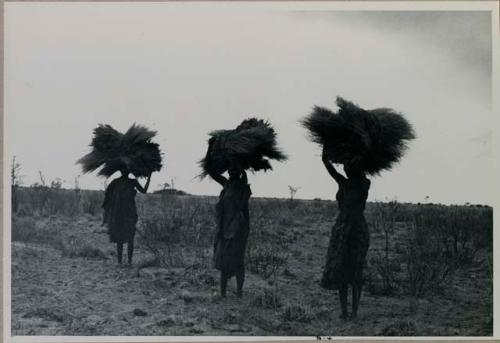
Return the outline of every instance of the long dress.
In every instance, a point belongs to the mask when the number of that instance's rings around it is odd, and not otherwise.
[[[324,270],[321,282],[321,286],[327,289],[334,290],[339,289],[342,284],[363,283],[363,269],[367,252],[369,245],[369,232],[365,218],[363,214],[370,185],[370,180],[363,178],[346,179],[339,185],[339,189],[336,196],[339,209],[339,213],[333,226]]]
[[[104,210],[104,218],[103,222],[107,225],[110,242],[119,243],[123,243],[133,241],[136,230],[136,224],[138,219],[135,201],[136,192],[135,187],[135,180],[121,177],[113,180],[106,190],[105,197],[102,207]]]
[[[228,180],[225,185],[219,196],[219,200],[216,206],[217,222],[217,232],[214,245],[214,253],[215,267],[224,273],[229,277],[236,275],[244,269],[244,262],[246,246],[249,230],[249,211],[248,204],[251,193],[249,185],[245,182],[241,180]]]

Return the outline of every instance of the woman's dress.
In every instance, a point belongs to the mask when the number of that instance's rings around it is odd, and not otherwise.
[[[104,210],[104,218],[103,222],[108,226],[108,232],[111,242],[122,243],[133,241],[135,235],[137,219],[138,219],[135,201],[136,192],[135,187],[135,180],[126,178],[118,178],[113,180],[106,190],[105,197],[102,207]]]
[[[249,185],[245,182],[241,180],[228,180],[220,194],[218,202],[216,206],[217,222],[217,232],[214,247],[214,251],[215,267],[219,270],[226,274],[227,277],[231,277],[244,270],[244,262],[246,246],[249,230],[249,211],[248,204],[251,193]]]
[[[365,178],[345,179],[340,185],[336,196],[340,212],[332,229],[325,267],[320,285],[324,288],[333,290],[338,289],[344,284],[363,283],[363,277],[362,273],[369,244],[369,231],[363,214],[370,185],[370,181]]]

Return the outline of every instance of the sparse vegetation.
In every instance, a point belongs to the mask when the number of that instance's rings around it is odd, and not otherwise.
[[[336,203],[325,200],[294,200],[292,207],[289,200],[252,198],[250,203],[251,225],[247,251],[247,284],[242,302],[217,299],[218,273],[212,266],[213,240],[215,232],[215,205],[217,198],[165,193],[138,195],[137,202],[139,215],[136,265],[130,274],[120,272],[115,265],[114,246],[110,245],[101,222],[102,192],[37,185],[33,187],[18,187],[19,210],[12,217],[13,261],[40,261],[38,268],[46,268],[63,282],[64,264],[70,264],[71,278],[86,277],[108,285],[109,290],[119,283],[121,292],[132,292],[127,295],[145,304],[146,299],[154,299],[154,303],[143,309],[149,314],[138,319],[133,313],[116,315],[113,311],[105,318],[95,308],[80,318],[56,323],[81,334],[147,334],[166,335],[201,334],[223,334],[268,335],[272,334],[399,335],[492,335],[492,209],[488,207],[401,204],[396,202],[367,204],[366,215],[371,234],[371,242],[366,270],[367,282],[361,302],[359,321],[348,327],[337,321],[337,294],[320,289],[318,281],[323,267],[329,235],[337,212]],[[25,283],[20,271],[30,267],[30,263],[13,264],[13,319],[29,313],[20,309],[27,298],[16,297],[16,292],[31,286],[38,293],[44,286],[40,280],[40,286]],[[26,242],[30,246],[46,246],[56,252],[50,263],[45,260],[45,250],[22,250]],[[141,320],[147,331],[121,320]],[[67,304],[60,307],[61,312],[74,313],[84,306],[74,309]],[[478,319],[467,325],[456,324],[472,316]],[[13,332],[23,335],[23,327],[14,325]],[[147,321],[156,310],[157,324]],[[111,331],[113,325],[125,331]],[[101,313],[114,310],[102,308]],[[211,308],[208,313],[199,311]]]

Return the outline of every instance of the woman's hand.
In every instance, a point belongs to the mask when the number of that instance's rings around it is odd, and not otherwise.
[[[138,191],[142,193],[147,193],[148,188],[149,188],[152,172],[150,172],[147,178],[147,180],[145,186],[143,187],[139,184],[137,177],[135,180],[135,186]]]

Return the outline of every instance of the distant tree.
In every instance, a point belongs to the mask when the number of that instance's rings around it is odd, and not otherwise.
[[[164,184],[160,184],[159,186],[161,189],[162,190],[166,190],[171,188],[171,185],[168,183],[162,183]]]
[[[56,189],[61,189],[63,184],[65,181],[62,179],[58,177],[57,178],[51,181],[51,183],[50,187]]]
[[[79,182],[81,175],[77,175],[74,179],[74,191],[77,193],[79,193],[80,189],[80,184]]]
[[[301,187],[293,187],[292,185],[288,185],[289,190],[290,194],[290,201],[293,201],[295,195]]]
[[[21,165],[20,163],[16,162],[16,158],[14,155],[12,159],[11,170],[11,192],[12,210],[13,212],[17,212],[18,206],[18,188],[21,184],[21,182],[22,176],[20,175]]]
[[[38,184],[42,187],[46,187],[45,177],[44,176],[41,170],[39,170],[39,172],[40,184]]]

